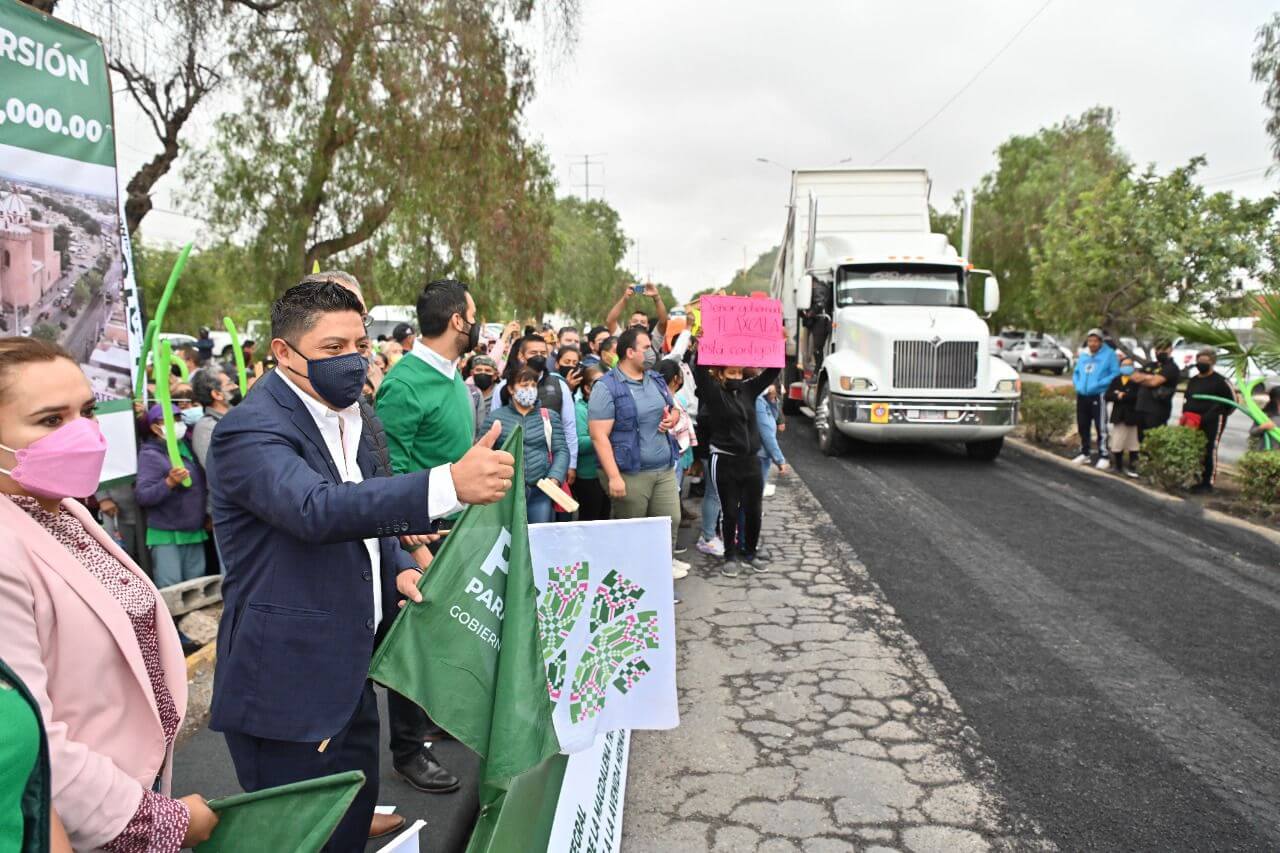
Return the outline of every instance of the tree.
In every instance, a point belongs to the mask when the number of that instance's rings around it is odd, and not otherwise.
[[[56,343],[60,334],[60,330],[55,326],[49,323],[39,323],[32,329],[32,336],[38,339],[51,343]]]
[[[618,213],[602,199],[585,201],[572,196],[557,200],[553,218],[550,261],[547,274],[548,305],[578,323],[599,323],[616,299],[619,286],[625,275],[619,268],[627,250],[628,241],[622,230]]]
[[[191,254],[167,310],[164,331],[181,332],[194,335],[201,326],[221,327],[222,316],[231,316],[243,332],[250,319],[267,319],[268,306],[276,294],[266,283],[254,277],[245,248],[229,243],[220,243]],[[144,305],[157,306],[179,250],[139,244],[134,245],[135,275],[142,290]]]
[[[533,12],[534,0],[293,0],[274,11],[273,24],[244,31],[230,65],[254,109],[231,111],[219,119],[213,141],[189,171],[208,216],[224,239],[245,238],[256,275],[278,290],[317,264],[377,270],[370,301],[390,293],[411,295],[432,277],[447,273],[472,279],[478,302],[489,302],[489,288],[504,289],[515,304],[539,304],[548,255],[553,195],[545,159],[523,139],[519,120],[532,91],[531,61],[515,39],[514,27]]]
[[[1278,240],[1275,218],[1277,198],[1238,199],[1226,192],[1209,194],[1193,179],[1205,160],[1197,158],[1161,177],[1151,166],[1139,175],[1127,170],[1115,172],[1073,201],[1064,200],[1052,206],[1041,246],[1033,252],[1034,270],[1032,295],[1040,312],[1066,328],[1083,328],[1100,324],[1114,332],[1140,335],[1156,326],[1156,318],[1171,308],[1208,319],[1240,313],[1241,274],[1273,281]]]
[[[1274,13],[1270,20],[1258,29],[1256,37],[1257,43],[1253,57],[1252,72],[1254,81],[1265,85],[1263,102],[1268,111],[1265,127],[1272,140],[1272,158],[1280,162],[1280,13]]]
[[[1013,136],[997,148],[997,168],[983,177],[975,191],[971,259],[977,266],[991,269],[1001,282],[1001,307],[992,320],[992,328],[1014,325],[1061,329],[1058,316],[1045,312],[1032,295],[1033,255],[1043,243],[1051,207],[1067,216],[1079,203],[1080,196],[1117,171],[1128,167],[1128,160],[1113,138],[1114,116],[1110,109],[1097,107],[1028,136]],[[935,224],[944,228],[957,248],[961,247],[961,218],[951,211],[935,216]]]

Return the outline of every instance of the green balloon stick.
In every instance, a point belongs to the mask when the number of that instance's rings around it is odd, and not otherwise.
[[[237,328],[230,316],[223,318],[224,325],[230,336],[237,372],[239,386],[242,397],[247,393],[247,378],[246,367]]]
[[[145,381],[145,372],[147,356],[155,349],[155,340],[163,327],[164,317],[171,297],[194,244],[190,241],[181,251],[171,272],[152,321],[148,324],[149,335],[144,335],[143,351],[140,355],[138,378],[134,396],[141,399]]]
[[[171,359],[171,366],[176,366],[178,369],[180,379],[185,382],[190,382],[190,371],[186,363],[183,359],[179,358],[177,359]]]
[[[185,467],[178,445],[178,440],[176,436],[172,402],[169,387],[168,379],[172,357],[170,342],[162,339],[158,345],[156,396],[163,413],[165,437],[171,468]],[[192,487],[192,481],[189,476],[181,483],[185,487]]]

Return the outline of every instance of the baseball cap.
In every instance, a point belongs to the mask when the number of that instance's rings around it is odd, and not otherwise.
[[[395,326],[392,333],[392,339],[398,342],[407,337],[415,334],[415,329],[411,324],[403,322]]]
[[[1086,336],[1086,338],[1095,336],[1105,340],[1105,336],[1102,329],[1096,327],[1089,330]]]
[[[497,365],[494,359],[485,355],[477,355],[472,357],[470,362],[472,370],[478,366],[486,366],[497,369]]]

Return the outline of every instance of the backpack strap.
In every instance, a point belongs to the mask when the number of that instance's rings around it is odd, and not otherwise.
[[[540,406],[539,411],[542,420],[549,461],[553,460],[552,441],[552,427],[549,410]]]

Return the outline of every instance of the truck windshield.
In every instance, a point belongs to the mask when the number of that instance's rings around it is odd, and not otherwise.
[[[960,282],[960,273],[954,269],[924,270],[898,267],[893,269],[841,269],[838,274],[837,303],[839,307],[871,305],[960,306],[964,304]]]

